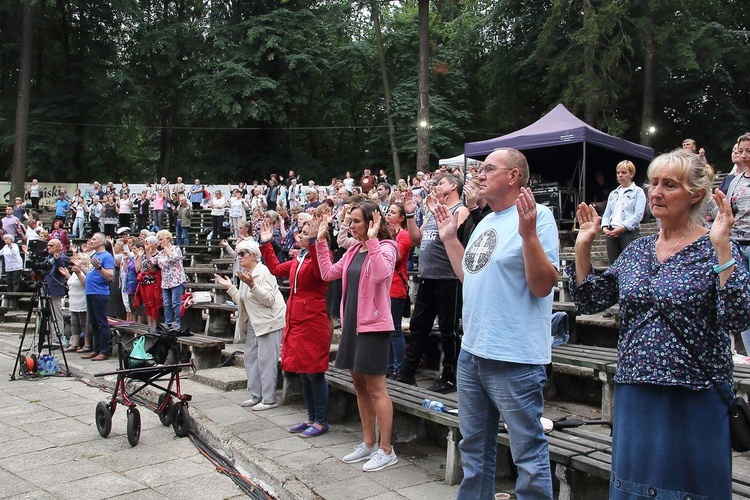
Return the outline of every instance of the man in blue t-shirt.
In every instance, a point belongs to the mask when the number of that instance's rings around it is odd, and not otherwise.
[[[70,202],[67,200],[65,191],[61,189],[59,193],[58,198],[56,201],[55,215],[55,219],[61,220],[64,222],[66,221],[67,215],[70,209]]]
[[[553,498],[548,446],[540,420],[544,408],[543,389],[546,378],[546,366],[551,360],[551,333],[552,290],[558,280],[558,236],[556,223],[549,209],[536,203],[528,187],[529,169],[525,156],[518,151],[509,148],[495,151],[486,158],[480,174],[478,195],[488,203],[492,210],[477,226],[470,238],[465,251],[456,235],[457,225],[446,205],[439,205],[435,211],[439,234],[457,276],[463,283],[463,315],[464,335],[458,360],[457,381],[461,439],[460,447],[464,476],[458,494],[459,499],[491,499],[494,491],[496,456],[496,435],[501,418],[507,426],[511,445],[511,454],[519,472],[515,490],[518,498]]]
[[[115,264],[113,255],[105,250],[105,234],[96,232],[89,241],[90,246],[95,252],[91,259],[91,269],[86,276],[85,289],[89,322],[92,330],[93,344],[94,348],[92,352],[81,357],[95,361],[101,361],[109,358],[111,351],[111,333],[107,318],[108,303],[110,294],[109,282],[114,278],[114,272]]]

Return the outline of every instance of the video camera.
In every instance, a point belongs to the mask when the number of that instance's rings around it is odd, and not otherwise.
[[[55,260],[53,256],[48,254],[45,241],[41,240],[33,240],[28,242],[27,249],[27,266],[33,271],[45,274],[49,272],[54,268]]]

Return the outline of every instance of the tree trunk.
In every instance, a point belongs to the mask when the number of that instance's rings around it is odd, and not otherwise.
[[[654,124],[655,86],[654,74],[655,52],[655,39],[654,18],[653,9],[649,1],[648,6],[647,27],[644,34],[644,46],[645,50],[644,65],[644,83],[641,126],[641,144],[647,146],[651,146],[653,139],[653,132],[651,128]]]
[[[162,126],[160,138],[160,160],[159,171],[156,176],[155,182],[159,182],[160,177],[164,177],[169,178],[170,173],[173,148],[174,125],[177,102],[176,97],[172,102],[167,114],[162,119]]]
[[[419,0],[418,7],[419,51],[418,84],[418,106],[417,111],[418,115],[417,134],[417,170],[425,172],[429,171],[429,155],[430,151],[429,142],[429,59],[430,55],[429,6],[429,0]]]
[[[22,40],[16,112],[14,139],[14,148],[11,181],[11,200],[15,197],[24,197],[24,185],[26,166],[26,151],[29,108],[31,61],[31,57],[33,41],[33,6],[31,0],[25,0],[24,5],[22,33]]]
[[[385,102],[390,144],[394,171],[394,178],[397,182],[401,175],[401,169],[395,137],[395,129],[392,117],[391,95],[386,64],[381,30],[379,0],[372,0],[371,5],[371,14],[375,32],[377,49],[378,55]]]
[[[592,126],[599,127],[596,120],[598,104],[595,101],[595,92],[594,88],[596,80],[594,73],[594,68],[595,46],[590,39],[584,48],[584,70],[586,88],[584,90],[584,121]],[[592,17],[594,14],[592,5],[590,0],[583,1],[583,12],[584,16],[583,25],[585,29],[588,24],[592,22]]]

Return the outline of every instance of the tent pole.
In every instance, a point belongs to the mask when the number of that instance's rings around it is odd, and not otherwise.
[[[579,191],[581,194],[581,198],[578,203],[585,202],[586,198],[586,185],[585,181],[586,177],[586,142],[584,141],[582,142],[583,148],[582,162],[580,180],[579,178],[580,187]]]

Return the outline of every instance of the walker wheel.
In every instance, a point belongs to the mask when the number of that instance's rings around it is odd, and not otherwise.
[[[171,415],[172,426],[175,434],[178,437],[185,437],[189,434],[191,422],[187,404],[185,403],[175,403],[172,408]]]
[[[164,393],[159,396],[157,409],[160,422],[165,426],[169,427],[172,421],[171,416],[173,406],[172,397]],[[163,405],[165,398],[167,401],[166,405],[162,411],[158,411]]]
[[[133,447],[137,446],[140,436],[141,424],[140,413],[136,408],[132,408],[127,410],[127,436],[129,444]]]
[[[100,436],[106,438],[110,434],[112,426],[112,417],[109,406],[106,402],[102,401],[96,405],[95,422]]]

